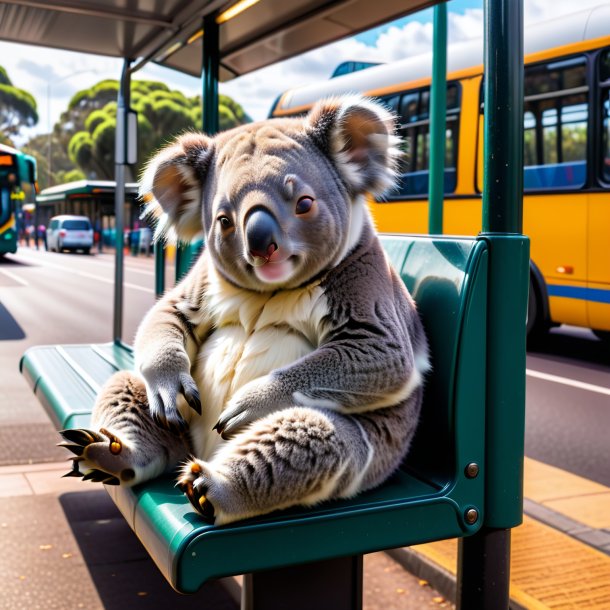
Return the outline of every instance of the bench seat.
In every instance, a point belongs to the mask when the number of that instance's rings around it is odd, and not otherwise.
[[[430,337],[434,371],[428,380],[422,420],[411,452],[405,465],[382,486],[350,500],[327,502],[313,508],[288,510],[219,527],[204,523],[169,475],[129,489],[118,486],[105,487],[170,584],[179,592],[194,592],[209,578],[233,575],[473,534],[482,526],[484,516],[485,341],[487,273],[487,245],[483,239],[459,239],[400,236],[384,237],[384,249],[417,301]],[[88,426],[96,393],[107,378],[116,370],[133,367],[133,351],[127,344],[41,346],[28,349],[21,361],[20,369],[58,429]],[[475,461],[482,472],[472,479],[465,475],[465,465]],[[474,507],[479,517],[471,524],[464,515]]]

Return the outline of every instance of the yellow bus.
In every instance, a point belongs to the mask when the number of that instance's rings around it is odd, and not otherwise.
[[[531,237],[531,278],[527,333],[533,338],[553,325],[567,324],[590,328],[602,339],[610,340],[610,6],[602,6],[529,27],[525,29],[524,134],[524,233]],[[397,115],[404,148],[399,186],[382,200],[371,201],[370,208],[380,232],[427,233],[429,98],[432,54],[365,68],[321,83],[289,90],[279,97],[271,111],[271,116],[289,116],[305,112],[317,99],[348,92],[360,92],[383,100]],[[483,48],[480,39],[448,46],[447,113],[444,189],[444,234],[475,235],[481,230],[483,157]]]

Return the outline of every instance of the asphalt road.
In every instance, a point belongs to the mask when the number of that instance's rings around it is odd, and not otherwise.
[[[47,417],[18,372],[18,360],[28,346],[47,343],[105,342],[112,340],[113,257],[109,255],[60,254],[21,248],[17,255],[8,255],[0,264],[0,464],[63,459],[63,454],[50,449],[45,452],[47,437],[54,434]],[[610,486],[610,349],[586,330],[562,327],[551,332],[544,343],[527,355],[526,454],[531,457]],[[131,343],[138,324],[145,312],[154,302],[153,286],[154,278],[152,259],[126,255],[125,262],[124,339]],[[28,441],[22,441],[24,430],[28,430]]]

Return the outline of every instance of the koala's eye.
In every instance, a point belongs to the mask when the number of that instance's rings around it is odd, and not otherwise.
[[[218,221],[220,225],[221,229],[226,230],[230,229],[233,225],[233,224],[231,220],[228,216],[223,215],[218,217]]]
[[[304,214],[308,212],[312,208],[314,201],[312,197],[306,196],[302,196],[297,202],[295,211],[297,215]]]

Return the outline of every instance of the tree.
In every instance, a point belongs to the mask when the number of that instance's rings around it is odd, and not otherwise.
[[[91,178],[112,179],[114,175],[114,148],[118,81],[106,80],[76,94],[72,98],[57,127],[58,138],[62,141],[72,162]],[[137,175],[150,156],[165,143],[184,131],[201,129],[201,99],[197,97],[189,98],[179,91],[171,90],[163,83],[152,81],[133,81],[131,85],[131,106],[138,114],[138,164],[136,168]],[[227,96],[220,95],[220,127],[226,129],[251,121],[240,105]]]
[[[33,96],[24,90],[16,87],[12,83],[5,69],[0,66],[0,140],[9,141],[11,136],[16,136],[23,127],[33,127],[38,121],[37,107],[36,102]]]

